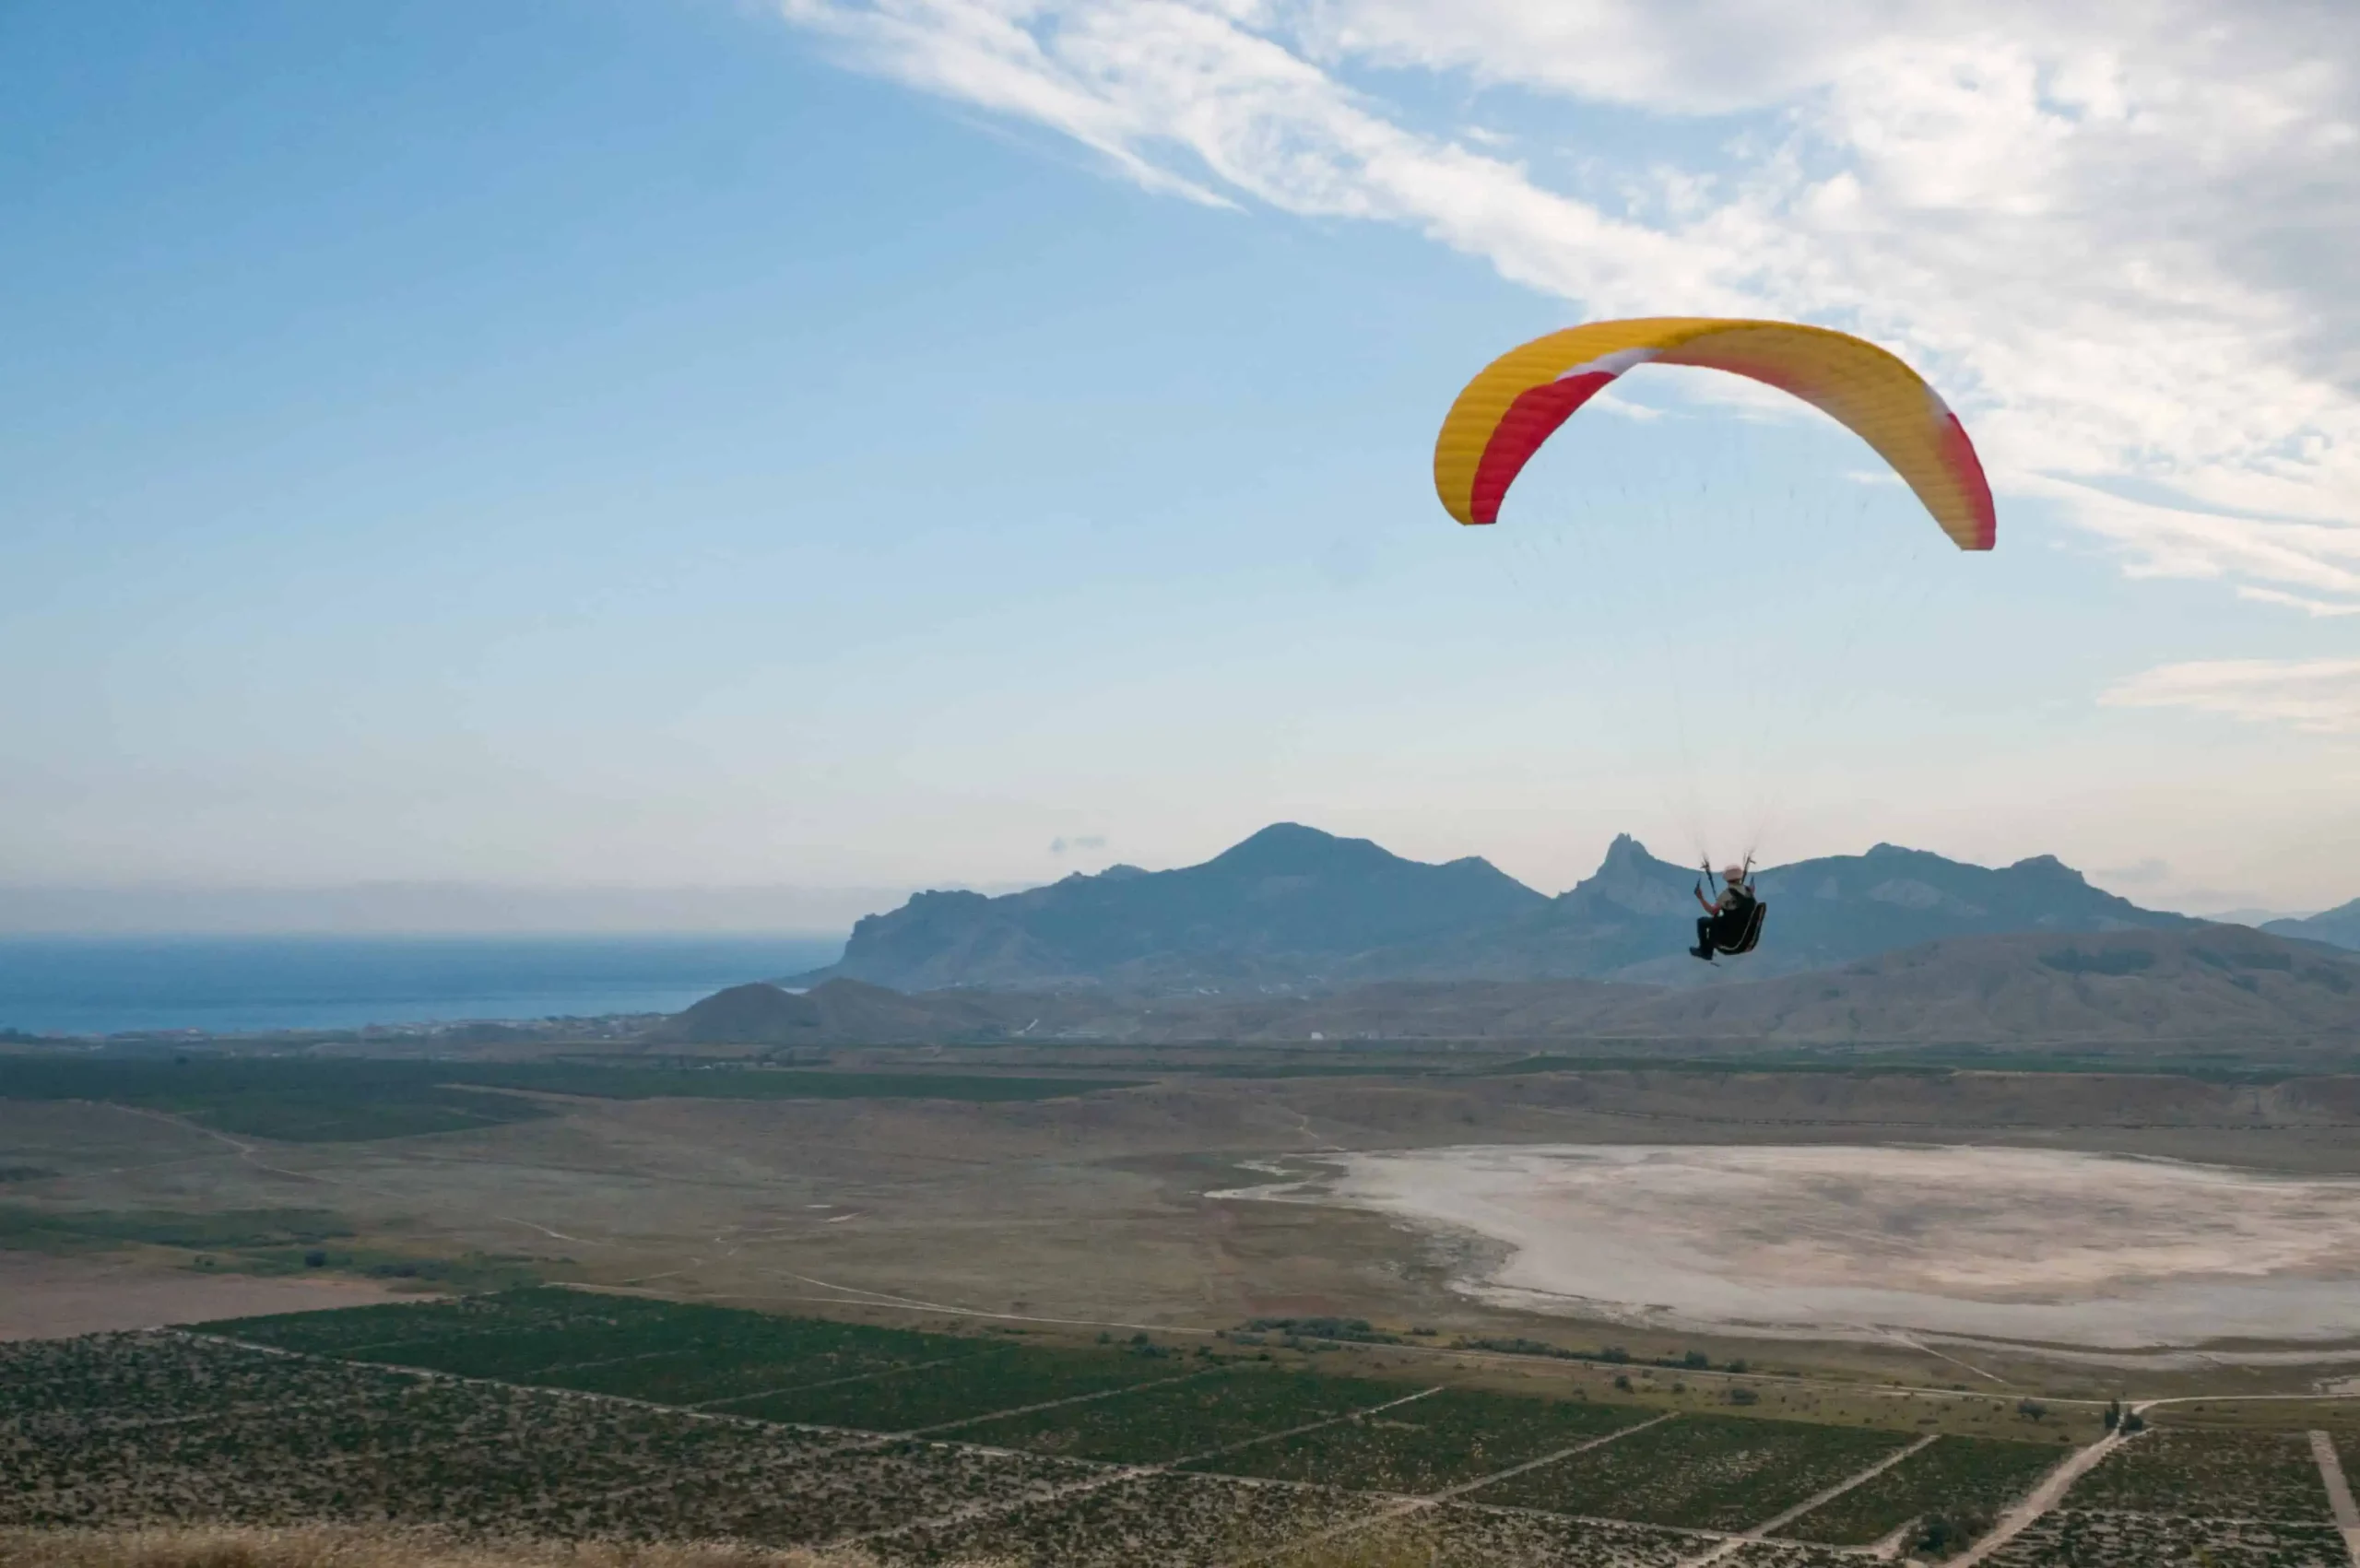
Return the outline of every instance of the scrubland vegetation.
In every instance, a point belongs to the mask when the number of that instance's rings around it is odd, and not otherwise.
[[[2349,1568],[2350,1555],[2333,1525],[2243,1519],[2208,1520],[2160,1515],[2071,1510],[2051,1513],[1987,1560],[1995,1568],[2129,1568],[2132,1565],[2205,1564],[2212,1568]]]
[[[867,1553],[765,1550],[729,1543],[647,1543],[490,1541],[459,1539],[442,1532],[317,1527],[280,1529],[231,1527],[164,1527],[132,1529],[0,1531],[0,1568],[877,1568]]]
[[[1178,1351],[1148,1340],[1061,1347],[988,1333],[953,1336],[534,1287],[482,1297],[246,1320],[202,1333],[168,1331],[0,1345],[0,1568],[36,1562],[88,1568],[523,1567],[784,1568],[868,1562],[919,1568],[996,1562],[1115,1568],[1268,1562],[1276,1568],[1679,1568],[1710,1553],[1732,1568],[1830,1568],[1888,1539],[1936,1559],[1962,1547],[2060,1456],[2052,1444],[1943,1435],[1913,1451],[1904,1431],[1331,1374],[1248,1350]],[[1994,1561],[2024,1568],[2190,1559],[2257,1568],[2325,1568],[2341,1550],[2307,1444],[2291,1433],[2164,1429],[2132,1438]],[[537,1541],[590,1541],[575,1557]],[[1834,1492],[1763,1539],[1781,1516]]]
[[[1900,1433],[1877,1430],[1728,1417],[1684,1415],[1546,1468],[1526,1473],[1482,1493],[1484,1501],[1707,1529],[1743,1530],[1874,1464],[1910,1441]]]
[[[1834,1544],[1868,1545],[1913,1520],[1932,1518],[1988,1520],[2059,1461],[2054,1445],[1959,1436],[1943,1436],[1884,1471],[1807,1514],[1781,1532],[1793,1538]]]
[[[2197,1516],[2225,1515],[2271,1519],[2326,1519],[2329,1503],[2321,1478],[2306,1436],[2297,1432],[2228,1432],[2162,1428],[2141,1433],[2138,1441],[2125,1444],[2074,1487],[2071,1501],[2079,1508]]]

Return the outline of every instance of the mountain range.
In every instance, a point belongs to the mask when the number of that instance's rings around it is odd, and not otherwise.
[[[2274,935],[2300,940],[2318,941],[2346,949],[2360,949],[2360,898],[2342,905],[2308,917],[2274,920],[2263,924],[2260,928]]]
[[[1402,858],[1372,843],[1284,822],[1265,829],[1204,864],[1156,873],[1124,865],[1006,896],[933,890],[856,924],[839,962],[787,980],[793,986],[851,979],[907,993],[955,988],[1034,990],[1100,986],[1129,991],[1296,993],[1398,981],[1638,981],[1676,986],[1816,971],[1927,943],[1971,937],[2210,928],[2183,915],[2144,909],[2091,886],[2079,873],[2046,855],[1991,869],[1892,845],[1762,870],[1757,886],[1770,907],[1767,937],[1748,959],[1709,966],[1691,959],[1698,871],[1662,862],[1629,835],[1616,838],[1594,875],[1554,899],[1523,885],[1479,857],[1433,864]]]

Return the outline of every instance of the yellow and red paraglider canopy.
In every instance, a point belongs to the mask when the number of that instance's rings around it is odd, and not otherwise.
[[[1627,370],[1646,363],[1693,366],[1736,373],[1780,389],[1823,409],[1869,443],[1913,490],[1951,539],[1965,550],[1988,550],[1995,545],[1996,519],[1991,494],[1974,447],[1956,417],[1929,384],[1897,357],[1865,340],[1830,329],[1764,320],[1665,317],[1598,322],[1551,334],[1509,351],[1476,376],[1457,397],[1437,438],[1434,465],[1436,489],[1445,507],[1462,524],[1493,524],[1510,486],[1533,454],[1575,410]]]

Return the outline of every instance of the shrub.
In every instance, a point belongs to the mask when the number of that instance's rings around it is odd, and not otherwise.
[[[1990,1515],[1966,1512],[1950,1512],[1931,1515],[1921,1522],[1913,1549],[1935,1559],[1955,1555],[1988,1530],[1994,1521]]]

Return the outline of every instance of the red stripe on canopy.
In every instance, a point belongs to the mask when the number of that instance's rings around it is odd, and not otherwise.
[[[1508,489],[1534,453],[1580,407],[1616,377],[1612,371],[1585,371],[1529,387],[1518,395],[1494,427],[1481,456],[1472,486],[1470,520],[1479,525],[1493,524]]]
[[[1968,434],[1955,413],[1945,413],[1946,426],[1942,437],[1948,461],[1958,477],[1975,522],[1973,541],[1959,540],[1963,549],[1991,550],[1996,544],[1996,508],[1984,470]]]

